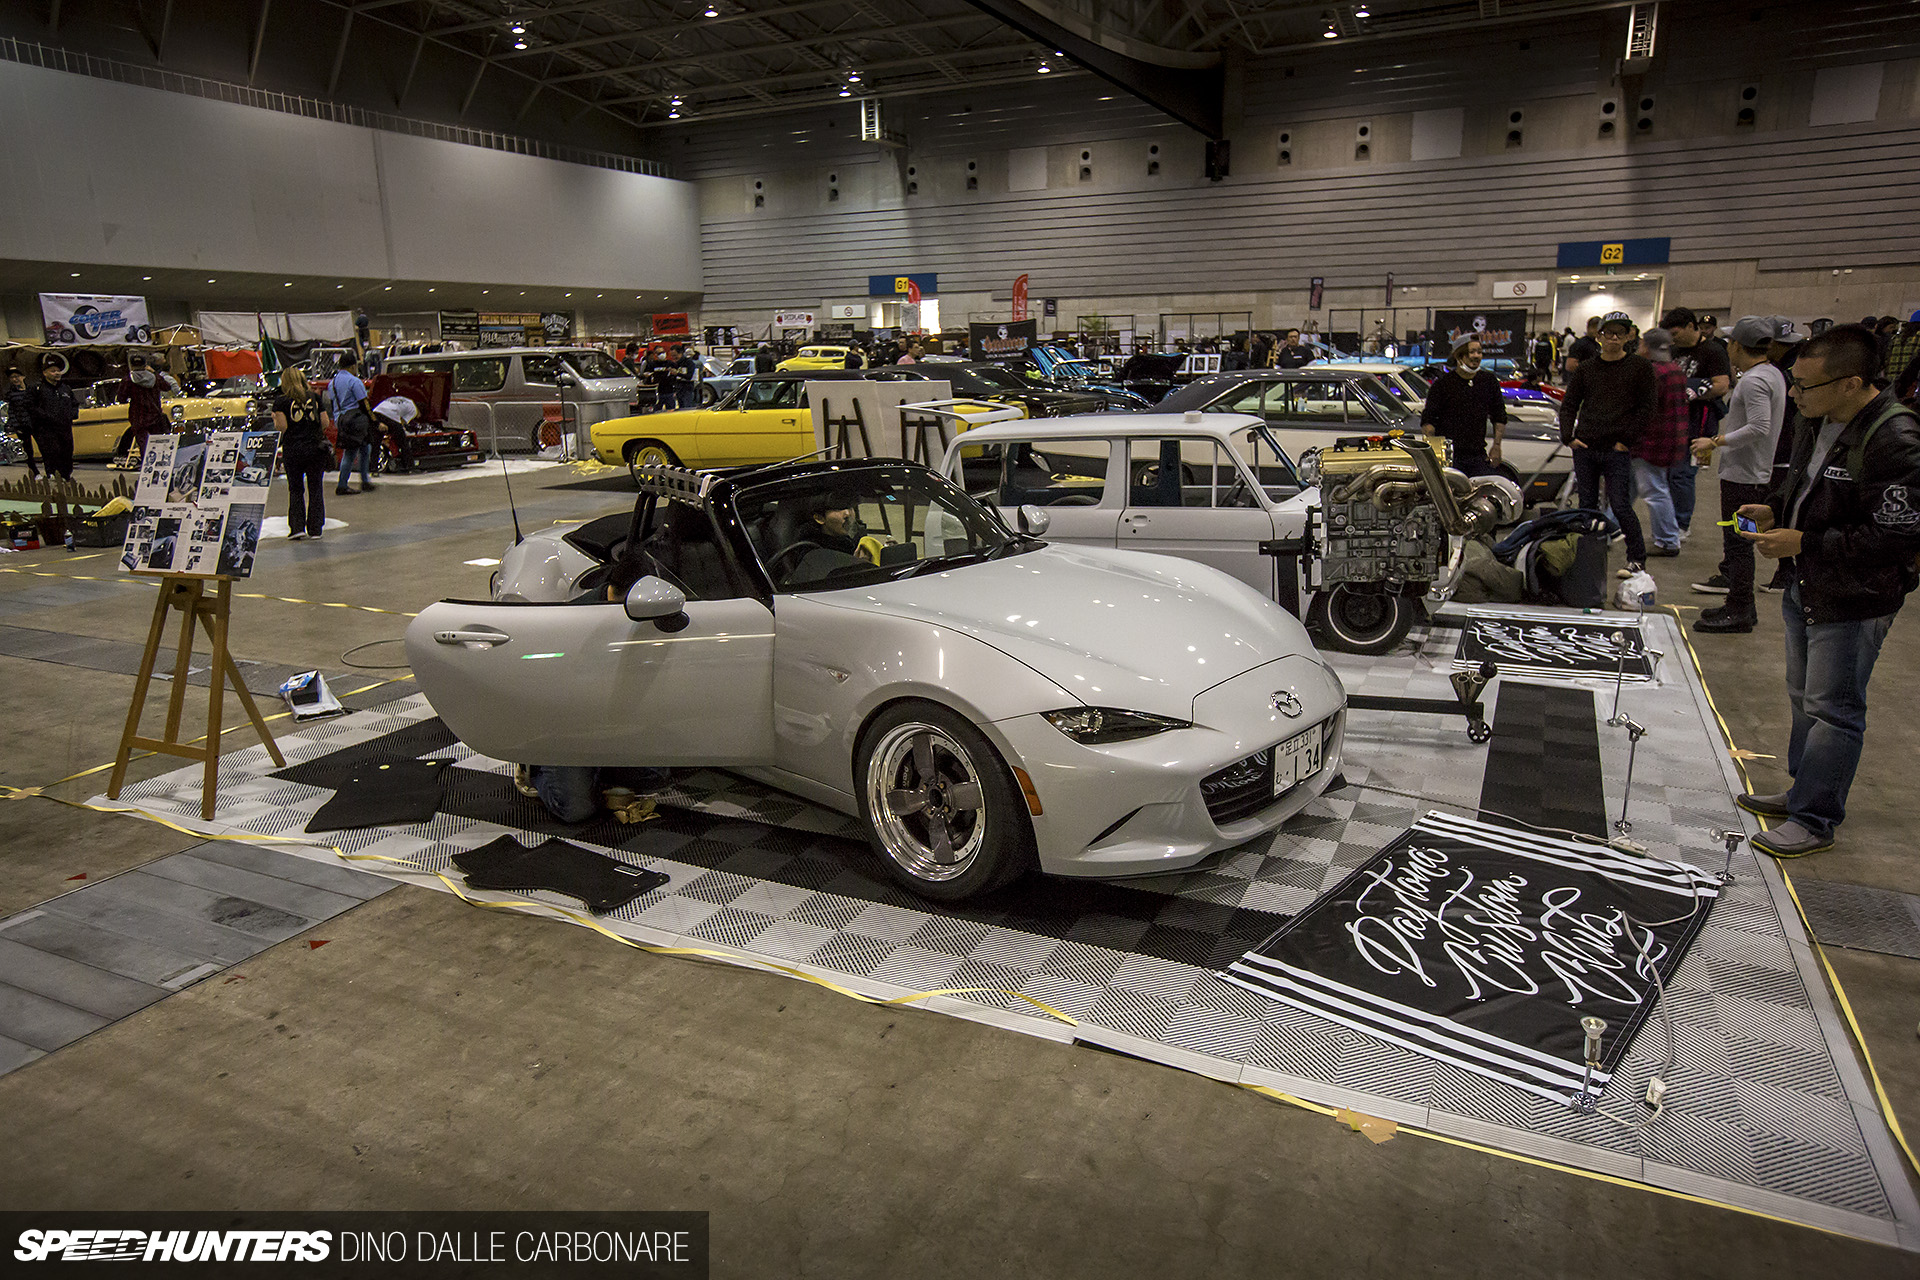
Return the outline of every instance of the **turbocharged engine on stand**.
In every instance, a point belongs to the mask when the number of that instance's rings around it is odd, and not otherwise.
[[[1522,502],[1519,487],[1503,476],[1470,477],[1444,466],[1446,441],[1398,436],[1343,439],[1318,454],[1317,479],[1320,493],[1319,534],[1314,550],[1320,589],[1393,594],[1448,594],[1457,579],[1463,558],[1451,539],[1476,537],[1518,517]]]

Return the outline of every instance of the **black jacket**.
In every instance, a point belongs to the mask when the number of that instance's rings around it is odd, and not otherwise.
[[[63,382],[53,383],[43,381],[29,388],[29,409],[33,430],[38,431],[70,429],[77,417],[78,405],[73,389]]]
[[[1914,560],[1920,553],[1920,420],[1905,409],[1883,423],[1868,441],[1857,476],[1849,476],[1849,453],[1891,399],[1884,390],[1835,438],[1796,520],[1804,538],[1796,566],[1802,610],[1809,624],[1859,620],[1893,614],[1920,581]],[[1794,452],[1788,471],[1767,499],[1778,524],[1785,525],[1803,486],[1821,421],[1794,416]]]
[[[1600,358],[1582,362],[1570,378],[1558,412],[1561,443],[1570,445],[1576,438],[1590,448],[1611,449],[1616,443],[1632,447],[1649,429],[1656,401],[1656,381],[1650,361],[1632,354],[1611,362]]]
[[[9,415],[8,430],[22,438],[29,437],[31,430],[31,408],[32,392],[30,387],[22,387],[16,391],[10,388],[3,392]]]

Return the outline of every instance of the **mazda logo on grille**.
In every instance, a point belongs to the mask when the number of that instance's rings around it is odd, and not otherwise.
[[[1291,718],[1298,718],[1302,712],[1302,705],[1298,697],[1289,690],[1279,690],[1271,695],[1270,704],[1274,709]]]

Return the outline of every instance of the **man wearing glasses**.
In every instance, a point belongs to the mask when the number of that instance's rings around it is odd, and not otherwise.
[[[1905,597],[1920,581],[1920,418],[1875,384],[1880,360],[1876,336],[1862,325],[1835,327],[1804,343],[1788,383],[1798,411],[1792,464],[1764,503],[1741,505],[1736,514],[1757,526],[1744,536],[1769,559],[1794,557],[1795,576],[1783,595],[1787,682],[1792,721],[1787,763],[1794,784],[1781,794],[1740,796],[1741,807],[1776,822],[1751,840],[1755,848],[1781,859],[1831,849],[1863,747],[1867,687],[1878,652]]]

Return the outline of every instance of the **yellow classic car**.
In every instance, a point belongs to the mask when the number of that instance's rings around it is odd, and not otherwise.
[[[119,379],[107,379],[95,384],[75,388],[81,405],[74,427],[74,456],[78,459],[114,458],[126,452],[131,444],[128,405],[117,401]],[[184,412],[184,424],[194,429],[237,429],[248,425],[248,398],[231,396],[207,397],[183,396],[163,396],[162,405],[172,424],[176,405]],[[261,412],[270,414],[270,397],[262,396],[258,401]]]
[[[631,469],[664,463],[702,469],[782,462],[817,450],[806,388],[809,381],[861,380],[867,371],[820,371],[753,375],[712,407],[620,417],[592,425],[590,436],[598,461],[614,465],[625,463]],[[981,412],[1005,412],[1009,406],[981,403],[970,407]]]
[[[781,362],[776,367],[779,371],[838,369],[846,367],[846,361],[850,348],[843,346],[810,346],[801,348],[795,356]]]

